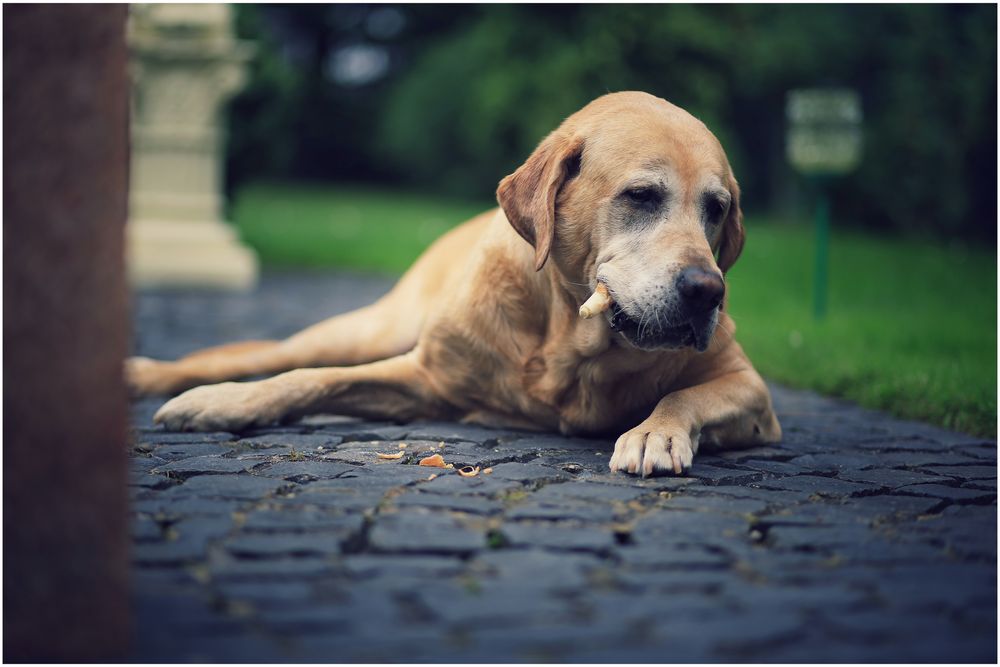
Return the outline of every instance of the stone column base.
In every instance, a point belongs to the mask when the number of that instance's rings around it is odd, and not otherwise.
[[[256,282],[258,271],[257,259],[252,251],[241,244],[234,229],[220,222],[192,222],[137,220],[127,225],[127,253],[129,278],[133,287],[195,287],[242,290],[251,289]]]

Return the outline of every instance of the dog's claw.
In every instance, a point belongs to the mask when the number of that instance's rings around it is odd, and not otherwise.
[[[650,477],[662,472],[680,475],[690,469],[697,449],[697,440],[692,440],[683,429],[644,424],[623,435],[617,440],[614,453],[609,463],[611,471],[620,471]]]

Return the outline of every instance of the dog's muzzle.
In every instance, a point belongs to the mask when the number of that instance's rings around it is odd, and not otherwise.
[[[636,313],[637,307],[625,308],[613,297],[611,306],[606,313],[611,328],[622,335],[631,344],[642,349],[678,349],[690,346],[701,352],[707,349],[712,339],[718,319],[718,312],[725,294],[725,284],[720,274],[697,267],[687,267],[675,279],[674,290],[679,299],[670,301],[674,306],[668,309],[647,307]]]

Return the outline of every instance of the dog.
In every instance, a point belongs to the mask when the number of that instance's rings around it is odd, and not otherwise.
[[[782,437],[769,391],[733,336],[735,327],[727,313],[725,273],[739,258],[745,239],[738,187],[721,144],[703,123],[675,105],[643,92],[622,92],[603,95],[566,119],[496,190],[499,207],[455,227],[430,246],[387,295],[373,305],[323,321],[282,341],[250,341],[207,349],[170,363],[136,356],[126,361],[126,381],[136,395],[184,392],[161,407],[153,419],[170,430],[236,431],[322,412],[399,421],[427,418],[573,434],[618,435],[609,468],[645,476],[688,471],[701,442],[720,447],[776,442]],[[582,319],[577,310],[600,285],[606,286],[610,307],[598,317]],[[225,381],[276,372],[268,379],[241,383]]]

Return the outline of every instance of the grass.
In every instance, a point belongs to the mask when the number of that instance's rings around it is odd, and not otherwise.
[[[997,358],[996,255],[992,248],[978,249],[912,239],[883,238],[835,229],[831,238],[828,316],[817,322],[812,315],[813,236],[810,224],[747,219],[748,241],[742,257],[730,272],[731,312],[738,326],[738,338],[762,374],[779,382],[853,400],[865,406],[983,436],[996,436]],[[340,267],[401,274],[430,242],[453,225],[491,206],[491,202],[460,202],[394,191],[337,187],[258,185],[243,189],[234,202],[233,217],[243,237],[270,266]]]
[[[428,245],[450,228],[491,206],[490,202],[459,202],[409,193],[356,187],[258,185],[245,188],[235,198],[232,215],[244,241],[254,248],[265,265],[295,267],[337,267],[400,274],[413,262]]]
[[[731,310],[738,327],[737,337],[759,370],[770,379],[852,400],[862,405],[978,435],[996,436],[997,358],[997,294],[996,255],[992,252],[923,241],[880,238],[855,232],[835,231],[831,239],[828,313],[824,321],[815,320],[812,313],[814,239],[809,224],[787,225],[749,222],[745,253],[730,272]]]

